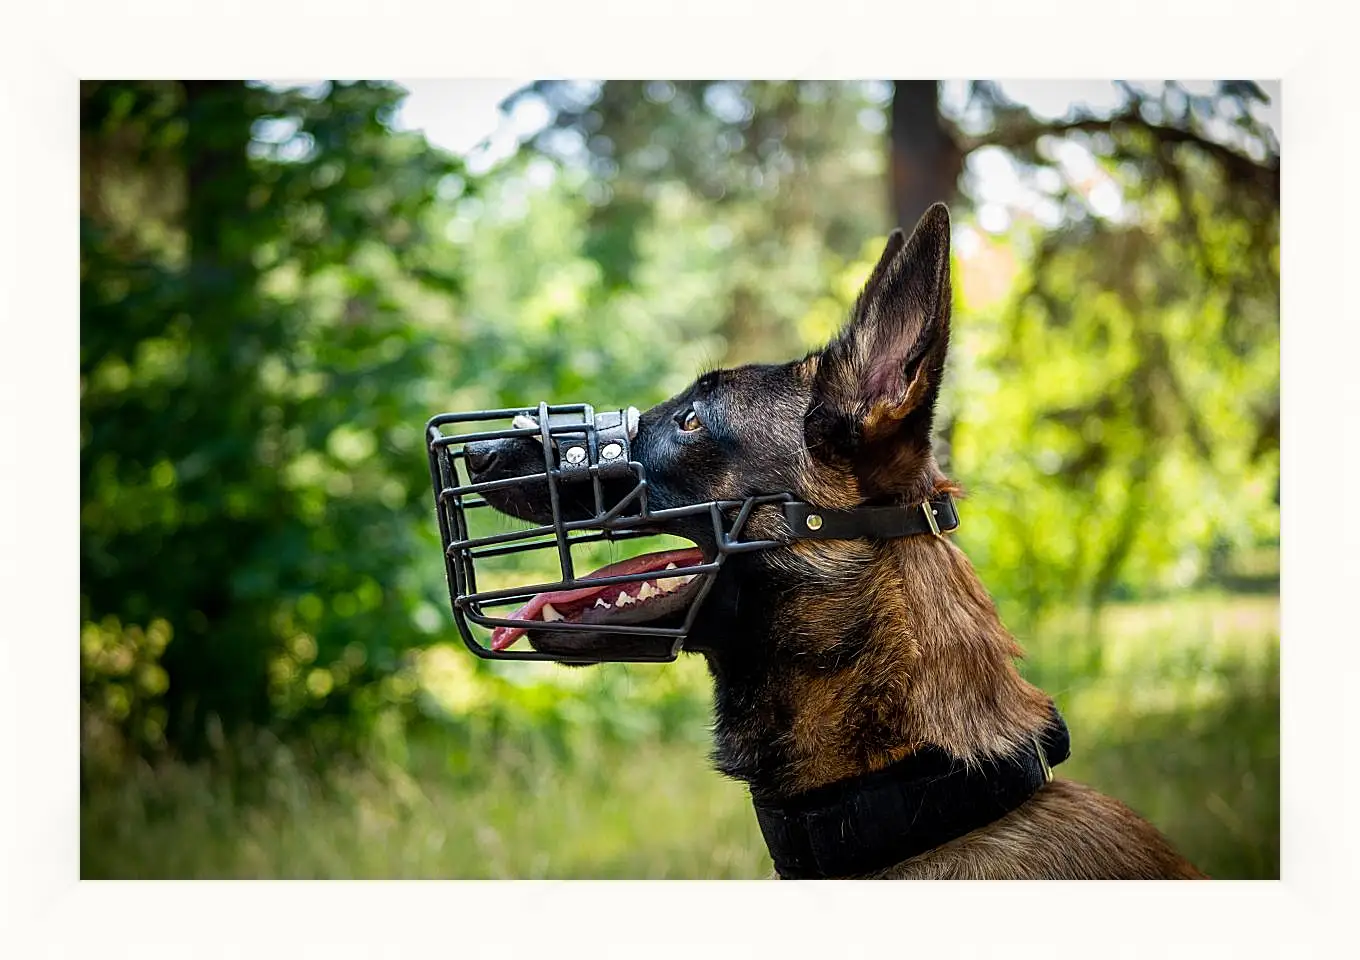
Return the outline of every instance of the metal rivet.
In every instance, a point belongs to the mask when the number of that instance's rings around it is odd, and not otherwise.
[[[587,452],[584,447],[576,446],[566,448],[565,455],[565,460],[569,463],[575,465],[582,463],[587,458]]]
[[[807,528],[813,530],[819,530],[823,525],[823,520],[821,516],[816,514],[809,514],[805,521]]]
[[[600,454],[603,459],[612,460],[618,458],[622,453],[622,448],[620,444],[616,442],[610,442],[601,449]]]

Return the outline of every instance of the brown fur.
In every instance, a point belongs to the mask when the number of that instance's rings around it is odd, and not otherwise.
[[[1176,852],[1156,829],[1121,803],[1079,783],[1058,778],[1039,791],[1030,801],[991,825],[872,876],[872,879],[1205,879],[1204,875]]]
[[[925,744],[936,744],[968,762],[1006,753],[1026,743],[1048,720],[1048,697],[1020,677],[1013,660],[1021,654],[963,553],[944,538],[914,537],[872,547],[858,542],[804,541],[795,552],[810,578],[832,566],[842,575],[832,589],[798,594],[786,606],[787,628],[802,650],[827,655],[853,616],[871,619],[871,640],[843,669],[795,671],[785,686],[792,715],[787,734],[792,760],[781,790],[794,794],[885,767]],[[1120,803],[1080,784],[1058,779],[1022,807],[985,828],[875,875],[880,878],[1202,878],[1156,829]]]

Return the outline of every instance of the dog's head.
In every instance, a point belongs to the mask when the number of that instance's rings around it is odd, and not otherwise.
[[[949,220],[945,206],[937,204],[926,213],[909,239],[895,230],[842,330],[824,349],[787,364],[745,366],[706,373],[681,392],[641,414],[631,456],[644,467],[652,512],[702,503],[781,493],[829,509],[847,509],[866,504],[915,503],[930,497],[941,477],[931,454],[931,424],[948,346],[950,315]],[[792,566],[778,557],[790,548],[728,558],[691,628],[687,649],[713,650],[722,647],[788,583]],[[542,473],[544,452],[537,438],[521,437],[466,445],[469,474],[478,483]],[[592,606],[572,614],[583,623],[678,626],[696,582],[634,604]],[[631,637],[614,633],[529,631],[535,649],[568,659],[602,649],[627,650]],[[486,491],[486,500],[503,513],[544,524],[553,522],[547,482]],[[656,529],[691,540],[710,562],[719,548],[710,518],[697,514],[667,521]],[[565,517],[587,517],[595,512],[587,490],[566,493],[558,508]],[[778,536],[781,521],[775,508],[754,513],[749,525],[763,535]],[[615,501],[629,493],[631,482],[605,484],[605,499]],[[635,647],[643,649],[649,641],[639,636]]]

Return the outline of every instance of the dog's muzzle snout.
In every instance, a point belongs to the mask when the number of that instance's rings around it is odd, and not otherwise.
[[[591,662],[610,660],[664,661],[675,659],[727,555],[779,546],[778,541],[744,537],[743,528],[756,504],[788,499],[787,493],[736,501],[703,501],[655,506],[649,494],[642,416],[635,407],[597,412],[590,404],[540,405],[531,407],[439,414],[425,425],[430,467],[453,616],[467,646],[480,657]],[[583,576],[579,561],[604,559],[601,545],[614,543],[629,554]],[[665,549],[639,552],[626,542],[666,534],[696,545],[659,544]],[[514,652],[509,645],[528,634],[535,650]],[[494,514],[530,524],[507,531]],[[472,625],[491,630],[489,647],[473,635]],[[709,552],[698,545],[705,537],[713,542]]]
[[[500,458],[500,452],[499,445],[505,441],[490,440],[468,443],[465,449],[465,457],[470,474],[475,478],[484,476],[493,470]]]

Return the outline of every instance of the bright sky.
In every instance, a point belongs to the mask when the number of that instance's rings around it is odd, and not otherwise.
[[[539,103],[530,100],[508,117],[500,114],[499,105],[510,93],[529,84],[532,79],[485,80],[465,79],[458,80],[420,79],[395,81],[410,91],[396,118],[396,126],[406,129],[421,129],[432,143],[466,157],[483,141],[490,138],[489,157],[478,157],[479,166],[490,166],[512,153],[519,139],[534,134],[548,122],[549,116]]]

